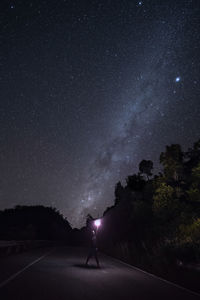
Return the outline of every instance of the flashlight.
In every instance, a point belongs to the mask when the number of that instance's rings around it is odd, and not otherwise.
[[[101,220],[99,219],[98,219],[94,221],[94,224],[97,228],[98,230],[98,228],[101,224]]]

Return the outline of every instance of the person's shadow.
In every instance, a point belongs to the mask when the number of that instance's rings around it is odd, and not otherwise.
[[[74,267],[85,269],[102,269],[102,267],[99,267],[95,265],[88,265],[90,264],[87,265],[83,263],[81,264],[75,264]]]

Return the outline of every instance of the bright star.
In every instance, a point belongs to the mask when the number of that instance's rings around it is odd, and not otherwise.
[[[137,3],[139,4],[137,5],[141,6],[142,5],[142,1],[141,1]]]
[[[176,77],[175,81],[178,82],[180,82],[181,78],[180,77]]]

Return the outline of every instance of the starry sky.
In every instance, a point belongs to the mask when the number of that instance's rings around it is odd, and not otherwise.
[[[42,205],[55,207],[68,219],[72,226],[79,227],[85,224],[85,217],[89,212],[95,217],[100,216],[107,207],[113,204],[115,184],[120,180],[124,183],[127,176],[138,171],[138,164],[143,159],[151,159],[154,163],[155,171],[159,169],[159,155],[170,143],[180,143],[184,151],[200,138],[200,95],[199,78],[200,62],[199,58],[200,48],[200,1],[196,0],[147,0],[141,1],[117,0],[53,0],[2,0],[0,6],[0,169],[0,209],[21,205]]]

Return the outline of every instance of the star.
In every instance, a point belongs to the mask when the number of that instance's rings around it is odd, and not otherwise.
[[[177,78],[176,76],[175,82],[178,82],[176,83],[180,82],[181,79],[179,75]]]
[[[159,168],[159,155],[173,140],[187,149],[199,138],[200,126],[199,118],[200,112],[198,68],[198,58],[196,54],[200,47],[200,42],[196,20],[197,6],[177,0],[173,8],[167,0],[159,1],[148,1],[142,0],[117,2],[117,13],[113,14],[109,1],[92,1],[92,5],[87,0],[83,8],[78,1],[62,0],[60,5],[55,8],[54,1],[20,1],[10,0],[5,8],[5,16],[0,23],[5,32],[4,42],[1,46],[5,54],[1,60],[0,78],[7,83],[2,88],[1,111],[0,142],[3,147],[0,152],[0,163],[3,170],[0,174],[1,190],[4,200],[0,201],[0,210],[13,205],[38,203],[42,205],[55,205],[76,227],[85,226],[85,215],[96,207],[96,212],[101,213],[114,202],[114,190],[117,182],[136,172],[140,161],[149,157],[156,165],[156,173]],[[8,188],[8,182],[14,183],[13,189]],[[10,159],[11,147],[16,149]],[[185,123],[184,134],[180,128]],[[13,51],[8,53],[11,43]],[[159,2],[163,2],[162,10]],[[12,81],[12,89],[8,89]],[[26,45],[31,43],[31,49]],[[27,6],[22,4],[28,2]]]

